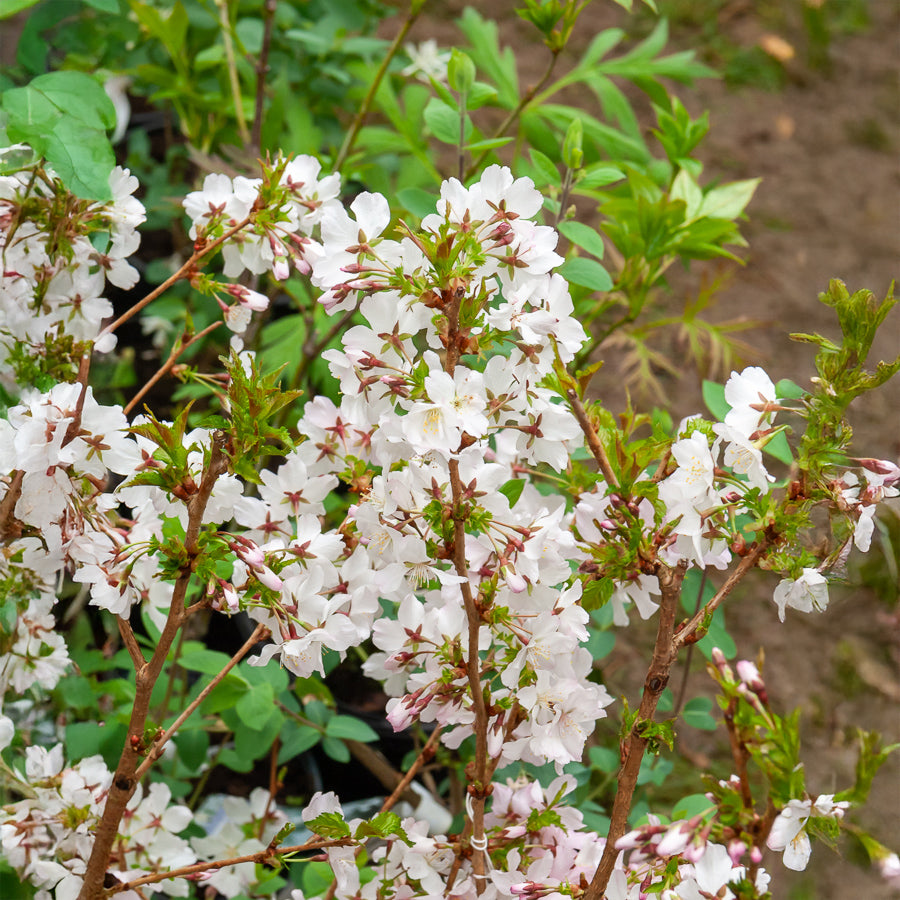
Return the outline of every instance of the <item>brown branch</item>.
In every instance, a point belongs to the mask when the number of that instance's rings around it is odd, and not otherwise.
[[[223,324],[220,320],[208,326],[189,339],[183,334],[180,342],[173,347],[167,359],[163,364],[135,395],[123,409],[124,414],[128,415],[140,401],[152,388],[173,366],[178,357],[185,351]]]
[[[263,637],[263,633],[267,630],[265,625],[259,623],[251,635],[223,668],[211,680],[198,695],[185,709],[172,724],[153,744],[147,752],[146,758],[138,767],[134,775],[135,780],[139,781],[153,764],[162,754],[163,747],[177,732],[181,726],[211,692],[255,645]]]
[[[683,671],[679,689],[675,697],[671,718],[675,720],[681,711],[685,698],[695,643],[690,643],[687,648],[683,666]],[[700,609],[705,588],[708,578],[708,570],[704,568],[698,589],[695,604],[694,614],[696,614]]]
[[[195,251],[181,267],[161,284],[102,330],[98,338],[112,332],[143,309],[175,283],[185,277],[190,270],[203,258],[219,247],[223,243],[250,223],[252,217],[248,216],[211,242],[204,245]]]
[[[23,470],[14,470],[8,484],[6,492],[0,502],[0,537],[4,540],[14,539],[21,536],[23,524],[15,518],[14,511],[18,501],[21,497],[24,474]]]
[[[95,900],[100,895],[120,823],[138,782],[136,776],[153,689],[163,668],[169,651],[184,621],[185,609],[184,604],[192,574],[191,568],[187,567],[176,580],[166,622],[156,648],[150,660],[137,668],[135,675],[135,697],[126,738],[109,790],[103,813],[95,832],[95,839],[77,900]],[[190,559],[197,554],[197,544],[205,508],[217,478],[226,471],[227,463],[224,453],[222,435],[215,434],[210,457],[198,491],[188,503],[188,522],[184,544],[186,554]]]
[[[345,846],[352,842],[351,837],[332,840],[313,840],[300,845],[281,847],[271,844],[264,849],[255,853],[223,860],[197,863],[162,873],[149,874],[126,883],[122,883],[97,893],[96,897],[108,897],[124,891],[133,890],[143,885],[152,884],[179,877],[184,877],[249,862],[258,863],[266,863],[278,857],[292,853],[311,852],[332,847]]]
[[[264,31],[260,52],[255,69],[257,78],[254,118],[251,133],[251,143],[258,153],[261,149],[261,134],[263,118],[263,109],[265,97],[265,80],[270,68],[268,64],[268,59],[274,22],[277,0],[265,0],[263,8]]]
[[[724,719],[729,738],[730,747],[739,780],[741,797],[743,805],[747,810],[753,810],[754,804],[746,765],[750,757],[749,752],[740,737],[734,719],[737,704],[735,699],[732,699],[724,713]]]
[[[117,616],[117,622],[120,634],[132,660],[135,670],[137,670],[146,664],[146,660],[137,642],[132,629],[128,620],[120,616]]]
[[[618,483],[605,450],[599,438],[575,389],[571,387],[566,393],[577,421],[584,434],[591,452],[598,464],[610,488],[618,489]]]
[[[393,767],[384,755],[366,743],[350,739],[344,739],[344,743],[353,757],[359,761],[379,782],[386,791],[393,792],[403,780],[403,776]],[[403,790],[400,798],[415,807],[420,799],[413,789]]]
[[[658,628],[653,654],[644,685],[641,703],[636,718],[624,743],[621,768],[617,777],[617,789],[610,816],[611,822],[601,860],[590,886],[583,895],[583,900],[602,900],[619,852],[615,844],[626,832],[628,814],[630,810],[639,772],[648,740],[644,735],[644,726],[652,722],[659,699],[668,682],[671,667],[676,657],[672,639],[681,588],[687,565],[682,562],[675,569],[660,565],[657,572],[661,593]]]
[[[391,809],[400,799],[404,799],[407,789],[415,776],[425,763],[431,758],[435,746],[439,740],[442,728],[438,725],[429,737],[426,743],[407,772],[398,783],[390,796],[386,798],[379,812],[385,812]],[[416,801],[420,800],[417,795]]]
[[[507,131],[537,95],[552,75],[562,48],[552,50],[552,57],[545,71],[537,83],[529,88],[519,101],[517,105],[491,136],[491,140],[497,139],[504,136]],[[470,166],[465,175],[465,180],[471,178],[478,170],[490,151],[486,149]]]
[[[375,75],[367,93],[352,122],[337,156],[333,168],[335,172],[339,171],[349,155],[379,87],[386,73],[390,63],[424,7],[424,2],[418,2],[414,1],[411,8],[400,30],[389,47]]]
[[[464,490],[460,475],[458,458],[451,458],[448,463],[452,496],[453,539],[446,547],[456,572],[463,580],[460,585],[468,626],[468,648],[466,671],[475,716],[474,729],[476,744],[474,766],[468,790],[472,800],[472,840],[480,845],[484,840],[484,823],[485,801],[489,785],[487,749],[488,712],[481,678],[478,639],[482,617],[472,592],[465,552],[465,527]],[[448,323],[447,350],[444,363],[445,370],[452,377],[461,353],[459,321],[463,293],[455,290],[445,308]],[[480,896],[485,886],[485,866],[484,853],[476,850],[472,857],[473,872],[476,882],[476,891]]]
[[[689,639],[693,637],[705,618],[716,610],[735,587],[757,563],[760,558],[768,547],[768,541],[763,538],[756,543],[735,569],[722,586],[703,608],[694,614],[681,630],[673,636],[672,649],[675,654]]]

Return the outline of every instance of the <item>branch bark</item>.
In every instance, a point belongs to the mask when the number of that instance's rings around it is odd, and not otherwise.
[[[109,897],[122,892],[136,889],[142,886],[176,878],[212,871],[246,862],[263,863],[270,861],[277,857],[292,853],[308,852],[340,846],[344,846],[351,842],[351,837],[332,840],[313,840],[304,844],[282,847],[271,844],[263,850],[255,853],[223,860],[196,863],[166,872],[146,875],[126,883],[120,883],[113,887],[99,892],[96,897]]]
[[[141,761],[141,748],[148,717],[152,692],[162,670],[169,651],[185,618],[185,599],[192,574],[189,567],[176,581],[166,622],[151,660],[136,668],[136,693],[127,735],[95,837],[78,900],[96,900],[102,893],[104,880],[122,817],[139,781],[136,774]],[[188,503],[189,516],[184,545],[189,557],[195,554],[204,511],[216,480],[226,471],[227,465],[221,439],[218,435],[213,441],[209,461],[198,491]]]
[[[634,723],[624,743],[621,766],[617,779],[617,789],[611,814],[611,822],[601,861],[588,889],[583,896],[583,900],[602,900],[618,855],[616,843],[626,832],[628,814],[630,810],[640,767],[649,740],[643,735],[643,725],[652,721],[661,695],[668,682],[671,668],[677,655],[672,641],[681,588],[687,565],[682,563],[674,568],[660,565],[657,572],[661,593],[658,628],[653,654],[644,685],[641,703]]]

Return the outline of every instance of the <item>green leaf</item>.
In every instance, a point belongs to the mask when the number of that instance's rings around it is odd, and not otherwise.
[[[713,218],[733,219],[740,215],[752,198],[755,191],[762,179],[758,178],[734,182],[713,189],[705,194],[698,215]]]
[[[267,717],[260,728],[253,729],[238,721],[236,728],[233,724],[236,718],[227,716],[227,711],[223,711],[223,718],[235,732],[235,752],[245,760],[255,760],[267,753],[273,742],[278,735],[284,723],[284,715],[276,708],[270,707],[264,711]]]
[[[70,710],[98,710],[97,696],[89,680],[83,676],[71,675],[60,680],[58,688],[63,704]]]
[[[206,715],[233,708],[238,699],[248,690],[247,682],[232,670],[213,690],[203,701],[200,707],[201,714]]]
[[[503,484],[499,489],[500,493],[504,494],[509,501],[510,507],[514,507],[521,496],[525,486],[526,479],[512,479]]]
[[[514,138],[508,137],[487,139],[465,144],[465,149],[473,153],[479,153],[483,151],[495,149],[508,144],[514,140]]]
[[[731,408],[725,399],[725,390],[723,385],[705,379],[702,384],[702,396],[705,404],[710,413],[719,421],[724,421],[725,417]]]
[[[40,0],[4,0],[0,6],[0,20],[10,18],[18,13],[27,9],[37,4]]]
[[[5,91],[0,99],[0,106],[8,114],[6,128],[9,140],[29,143],[36,152],[44,157],[71,191],[87,199],[107,200],[111,198],[108,179],[116,159],[105,132],[115,126],[116,118],[114,107],[99,82],[84,72],[65,71],[37,76],[28,86]]]
[[[349,750],[342,740],[332,737],[327,736],[322,739],[322,749],[326,755],[338,762],[345,763],[349,762],[351,757]]]
[[[561,177],[557,167],[546,155],[535,149],[532,149],[528,152],[532,162],[543,178],[545,184],[561,185]]]
[[[688,795],[678,801],[673,808],[672,815],[673,820],[694,818],[694,816],[706,814],[714,811],[714,806],[706,795],[702,793]]]
[[[392,836],[398,836],[408,843],[410,843],[409,839],[401,824],[401,818],[395,813],[387,811],[376,814],[370,821],[361,822],[354,833],[354,838],[361,839],[370,836],[384,838]]]
[[[716,721],[712,714],[713,702],[709,697],[694,697],[684,705],[681,715],[686,724],[698,729],[708,731],[715,731],[717,727]]]
[[[259,53],[262,47],[265,26],[261,19],[253,18],[242,18],[236,23],[235,32],[242,46],[242,48],[246,53],[255,54]]]
[[[783,463],[789,466],[793,461],[793,455],[787,439],[786,433],[782,431],[777,434],[764,446],[763,450],[774,458]]]
[[[119,4],[119,0],[84,0],[84,3],[88,6],[98,11],[114,15],[118,15],[120,11]]]
[[[372,742],[378,739],[377,733],[367,724],[361,720],[352,716],[336,715],[327,722],[325,733],[327,737],[355,740],[362,742]]]
[[[605,251],[603,240],[600,234],[593,228],[585,224],[575,221],[564,221],[559,224],[558,229],[570,242],[580,247],[596,258],[602,259]]]
[[[191,642],[193,646],[183,652],[178,659],[178,664],[188,670],[210,675],[218,675],[231,658],[226,654],[218,651],[210,650],[197,643]]]
[[[430,192],[418,187],[407,187],[398,191],[396,197],[400,204],[418,218],[421,219],[435,211],[436,205],[436,197]]]
[[[197,728],[180,731],[173,739],[181,759],[189,770],[194,773],[199,773],[201,766],[207,761],[207,754],[210,744],[209,736],[204,729]]]
[[[282,737],[282,744],[278,757],[278,764],[282,765],[299,756],[317,744],[322,736],[320,730],[311,726],[289,722]]]
[[[91,722],[74,722],[66,725],[65,734],[66,757],[73,760],[82,759],[98,753],[103,735],[103,730],[98,724]]]
[[[785,399],[799,399],[805,396],[807,392],[790,379],[781,379],[775,386],[777,397]]]
[[[349,826],[339,813],[333,812],[324,812],[306,823],[306,827],[315,834],[327,839],[333,840],[350,837],[351,833]]]
[[[719,607],[715,610],[706,636],[697,642],[697,646],[707,659],[711,659],[712,650],[717,648],[724,654],[727,659],[733,659],[737,654],[737,648],[735,643],[726,628],[723,608]]]
[[[435,138],[444,143],[458,145],[460,138],[460,114],[438,98],[432,98],[425,109],[424,116],[426,124]],[[472,133],[472,126],[468,116],[466,116],[463,137],[464,142],[468,142]]]
[[[244,725],[251,729],[258,730],[262,728],[268,720],[274,709],[274,703],[275,693],[271,685],[266,683],[252,686],[238,701],[234,708]]]
[[[614,749],[605,747],[594,746],[589,749],[589,759],[592,766],[603,772],[610,773],[617,771],[621,763],[619,755]]]
[[[614,648],[616,641],[616,636],[614,632],[610,631],[601,631],[592,629],[587,643],[586,648],[591,655],[592,659],[596,661],[604,658],[610,654]]]
[[[581,175],[576,181],[576,187],[590,189],[604,186],[624,178],[624,173],[620,168],[604,163],[598,163],[584,169]]]
[[[581,257],[574,257],[567,260],[559,271],[569,282],[598,291],[610,291],[613,286],[612,278],[602,265],[594,260]]]

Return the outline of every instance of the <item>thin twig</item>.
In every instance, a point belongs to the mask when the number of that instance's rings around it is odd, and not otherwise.
[[[496,129],[491,138],[493,140],[503,137],[511,126],[533,100],[550,78],[557,62],[561,48],[552,51],[552,57],[545,71],[537,83],[529,88],[520,99],[518,104],[510,113],[500,126]],[[491,150],[485,150],[470,166],[465,175],[465,180],[469,179],[477,172]]]
[[[609,487],[618,489],[618,483],[605,450],[597,434],[575,389],[571,388],[566,392],[574,414],[584,434],[591,452],[600,467]]]
[[[352,122],[343,142],[333,167],[334,171],[339,171],[348,157],[350,153],[367,114],[391,61],[396,54],[412,26],[421,13],[424,3],[414,2],[400,30],[389,47],[375,75],[367,93]]]
[[[189,339],[185,340],[186,335],[182,335],[181,342],[174,346],[165,362],[134,396],[124,408],[123,413],[127,416],[152,388],[173,366],[180,355],[185,351],[223,324],[220,320],[208,326]]]
[[[674,569],[660,564],[657,572],[661,594],[657,635],[652,658],[645,681],[640,707],[629,734],[623,743],[622,764],[617,780],[617,789],[610,815],[611,822],[601,860],[590,886],[583,895],[583,900],[602,900],[619,852],[615,844],[626,832],[628,814],[630,810],[639,772],[648,740],[644,735],[644,727],[652,721],[661,695],[667,684],[671,667],[677,655],[672,646],[672,638],[681,588],[687,564],[682,562]]]
[[[687,684],[689,677],[692,658],[695,645],[694,643],[690,643],[687,648],[683,665],[683,674],[674,704],[672,715],[673,719],[677,717],[681,710],[686,694]],[[694,616],[698,612],[702,603],[703,595],[708,578],[708,569],[703,569],[695,603]]]
[[[433,753],[433,749],[439,740],[442,728],[438,725],[432,733],[409,769],[396,786],[390,796],[385,799],[380,811],[385,812],[391,809],[400,799],[404,798],[407,789],[415,776],[425,763],[429,760]]]
[[[218,9],[229,79],[240,138],[245,146],[251,143],[251,137],[247,127],[243,106],[243,99],[237,69],[231,30],[231,26],[228,7],[228,0],[214,0]]]
[[[261,639],[266,629],[266,625],[258,624],[253,633],[223,668],[211,680],[198,695],[185,709],[157,741],[151,746],[144,761],[137,769],[134,776],[136,780],[140,780],[153,763],[161,756],[163,747],[173,737],[184,722],[197,708],[210,693]]]
[[[390,763],[384,755],[364,742],[344,738],[344,742],[353,757],[361,763],[379,782],[384,789],[393,792],[402,781],[403,777]],[[410,789],[403,793],[402,799],[414,806],[418,803],[420,796]]]
[[[124,644],[128,651],[136,670],[145,665],[146,660],[137,642],[132,629],[128,620],[118,615],[117,618],[118,628]]]
[[[268,58],[277,4],[277,0],[265,0],[263,8],[264,31],[260,53],[256,65],[257,80],[254,117],[251,134],[251,143],[257,152],[261,152],[261,133],[263,121],[263,110],[265,98],[266,75],[269,71]]]
[[[311,852],[332,847],[345,846],[352,841],[351,837],[332,840],[314,840],[298,845],[279,847],[271,844],[263,850],[254,853],[223,860],[198,863],[165,872],[146,875],[132,881],[118,884],[101,892],[98,896],[108,897],[124,891],[133,890],[143,885],[156,883],[174,878],[183,877],[249,862],[264,863],[276,857],[292,853]]]
[[[103,329],[98,338],[114,331],[157,298],[175,283],[184,277],[195,266],[198,261],[216,249],[223,243],[250,223],[252,217],[248,216],[228,230],[219,237],[197,249],[181,267],[161,284]]]
[[[751,549],[716,593],[685,625],[673,638],[672,645],[673,651],[677,652],[695,633],[705,618],[716,610],[736,586],[757,563],[760,558],[768,547],[768,541],[763,537]]]

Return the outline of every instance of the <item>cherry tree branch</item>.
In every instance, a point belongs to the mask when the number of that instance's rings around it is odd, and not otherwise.
[[[163,364],[132,398],[123,410],[124,414],[128,415],[140,401],[152,388],[173,366],[175,362],[181,354],[223,324],[220,320],[206,327],[189,339],[183,334],[180,342],[174,345],[167,359]]]
[[[265,849],[254,853],[222,860],[198,863],[161,873],[149,874],[125,883],[120,883],[97,894],[96,897],[109,897],[122,892],[136,889],[142,886],[176,878],[214,871],[219,869],[244,863],[266,863],[288,854],[315,851],[332,847],[345,846],[353,841],[350,837],[331,840],[314,840],[298,845],[283,847],[270,843]]]
[[[128,620],[120,616],[117,616],[117,622],[120,634],[124,644],[128,651],[136,670],[140,668],[146,664],[146,660],[137,642],[132,629]]]
[[[672,649],[675,653],[693,637],[706,617],[712,614],[721,604],[736,586],[757,563],[769,545],[767,539],[763,538],[754,545],[711,599],[673,636]]]
[[[189,565],[176,580],[166,621],[156,648],[150,660],[135,669],[135,697],[126,738],[110,787],[103,813],[95,833],[95,837],[78,900],[95,900],[100,894],[122,817],[138,783],[136,778],[153,689],[160,675],[169,651],[184,621],[187,590],[192,577],[192,570]],[[197,552],[197,544],[204,512],[216,480],[228,469],[224,450],[224,437],[218,433],[214,436],[209,459],[198,491],[188,502],[188,521],[184,542],[185,554],[191,559]]]
[[[628,735],[623,742],[622,763],[617,779],[617,789],[610,816],[611,822],[601,860],[590,886],[583,895],[583,900],[602,900],[618,855],[616,843],[626,833],[627,821],[644,753],[649,741],[645,733],[646,726],[651,724],[661,695],[668,682],[671,668],[677,654],[672,641],[681,588],[686,570],[686,563],[681,562],[675,569],[659,564],[657,574],[661,591],[657,634],[652,658],[645,680],[641,703],[636,717]]]
[[[590,450],[598,464],[609,486],[614,489],[618,487],[618,483],[605,450],[589,417],[575,389],[571,388],[566,392],[574,415],[585,436]]]
[[[190,704],[185,709],[172,724],[153,744],[147,752],[146,757],[135,772],[134,778],[137,782],[142,778],[153,764],[162,754],[163,747],[177,732],[181,726],[215,688],[228,674],[264,636],[267,629],[265,625],[259,623],[251,635],[226,664],[221,671],[217,673]]]
[[[229,229],[219,237],[197,249],[192,254],[178,270],[158,286],[102,330],[98,338],[114,331],[164,293],[170,287],[178,281],[185,277],[198,262],[248,225],[251,220],[251,215],[244,219]]]

